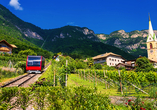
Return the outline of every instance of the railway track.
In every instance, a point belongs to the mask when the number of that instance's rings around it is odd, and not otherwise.
[[[19,87],[23,85],[25,83],[37,75],[38,74],[25,74],[27,75],[23,75],[23,76],[12,81],[0,87],[11,87],[15,86]]]
[[[51,64],[51,62],[47,64],[44,69],[42,73],[40,74],[28,74],[21,76],[10,82],[9,82],[6,84],[0,87],[15,87],[13,86],[22,87],[28,87],[28,84],[33,83],[41,76],[41,74],[45,72],[50,64]]]

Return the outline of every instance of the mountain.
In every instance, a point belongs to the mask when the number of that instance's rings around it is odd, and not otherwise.
[[[71,26],[66,26],[59,28],[46,30],[48,29],[42,29],[30,23],[25,22],[20,19],[13,14],[7,9],[4,6],[0,5],[0,40],[3,39],[7,40],[10,43],[14,44],[19,48],[14,51],[16,53],[21,50],[27,49],[29,48],[34,50],[39,54],[48,54],[49,56],[48,52],[43,52],[42,48],[49,51],[57,53],[59,52],[63,52],[73,57],[74,58],[80,58],[91,57],[100,54],[108,52],[112,52],[123,56],[124,58],[128,59],[132,59],[136,58],[116,47],[112,46],[102,43],[100,39],[95,35],[93,31],[85,27]]]
[[[107,45],[101,42],[100,41],[96,35],[95,35],[93,31],[85,27],[82,28],[77,26],[66,26],[56,29],[46,30],[48,35],[47,40],[46,38],[45,43],[43,47],[44,48],[54,52],[61,52],[68,53],[70,56],[75,57],[80,57],[81,59],[81,56],[86,57],[91,57],[100,54],[108,52],[112,52],[123,56],[124,58],[128,59],[132,59],[136,58],[132,56],[121,50],[120,49],[113,46]]]
[[[129,32],[125,32],[124,30],[117,30],[119,31],[115,31],[108,35],[104,34],[97,34],[98,37],[101,41],[102,42],[106,44],[114,46],[119,48],[130,54],[136,56],[134,57],[139,57],[140,55],[143,56],[147,56],[146,43],[148,32],[148,30],[140,30],[142,31],[137,30]],[[154,32],[157,36],[157,31],[155,30],[154,31]]]
[[[36,27],[36,26],[29,23],[27,23],[23,21],[14,15],[7,9],[4,6],[0,5],[0,40],[1,40],[5,39],[8,43],[13,44],[14,44],[18,47],[17,49],[13,49],[13,53],[17,53],[22,50],[31,49],[35,51],[38,55],[42,55],[46,57],[47,58],[51,56],[52,52],[49,52],[40,48],[34,44],[30,42],[29,41],[29,37],[25,37],[27,36],[27,33],[22,33],[25,32],[26,32],[27,29],[33,29],[31,30],[35,29],[34,31],[38,30],[42,30],[40,28]],[[32,39],[31,38],[32,42],[37,42],[38,40],[38,43],[42,41],[38,39]],[[37,31],[41,34],[43,32]]]

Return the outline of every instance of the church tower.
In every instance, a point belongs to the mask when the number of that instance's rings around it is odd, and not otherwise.
[[[157,39],[155,33],[154,34],[151,22],[150,17],[149,15],[149,30],[146,43],[147,45],[147,49],[148,59],[155,61],[157,61]]]

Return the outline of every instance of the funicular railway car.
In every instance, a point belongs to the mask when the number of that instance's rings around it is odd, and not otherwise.
[[[27,74],[28,73],[41,73],[43,70],[45,66],[45,58],[42,56],[27,56],[26,67]]]

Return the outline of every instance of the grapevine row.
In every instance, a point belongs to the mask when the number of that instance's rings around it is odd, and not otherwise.
[[[85,74],[85,77],[90,74],[98,76],[101,78],[105,78],[105,76],[110,79],[114,80],[115,81],[119,81],[120,77],[122,80],[123,81],[129,81],[131,83],[138,85],[145,86],[153,83],[157,83],[157,73],[155,72],[142,72],[126,71],[120,71],[120,76],[118,72],[119,71],[113,70],[89,70],[91,69],[84,70],[80,70],[82,69],[76,71],[84,74]]]

